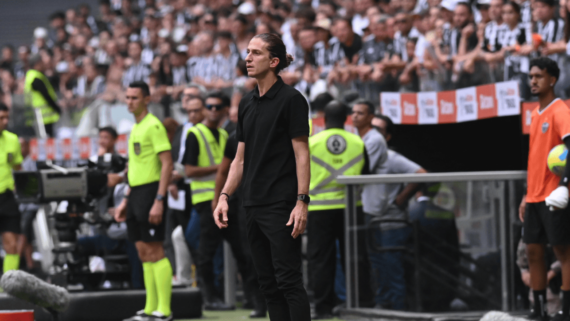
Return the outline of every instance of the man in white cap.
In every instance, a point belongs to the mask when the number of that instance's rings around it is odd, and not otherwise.
[[[37,54],[42,49],[47,47],[47,42],[46,42],[48,34],[48,32],[46,28],[41,27],[37,27],[34,31],[34,42],[31,47],[31,53],[33,54]]]

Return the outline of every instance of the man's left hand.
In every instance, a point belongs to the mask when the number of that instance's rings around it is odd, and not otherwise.
[[[306,226],[307,222],[308,210],[308,205],[302,201],[297,201],[297,204],[291,213],[290,218],[286,225],[286,226],[290,226],[294,223],[293,231],[291,235],[295,238],[304,233]]]
[[[558,186],[545,200],[546,205],[551,209],[549,210],[554,211],[558,209],[564,209],[568,206],[569,192],[568,187],[564,186]]]
[[[161,201],[155,200],[150,212],[149,219],[149,223],[153,224],[154,225],[158,225],[161,223],[163,214],[163,202]]]

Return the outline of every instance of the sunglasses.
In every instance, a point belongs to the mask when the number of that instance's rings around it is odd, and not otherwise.
[[[224,106],[220,104],[219,105],[207,104],[205,107],[209,110],[211,110],[215,108],[216,110],[220,110],[224,108]]]

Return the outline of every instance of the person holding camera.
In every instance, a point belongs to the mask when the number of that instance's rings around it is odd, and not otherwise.
[[[144,309],[137,312],[135,316],[126,320],[173,320],[170,306],[172,290],[172,267],[170,261],[165,257],[163,245],[165,237],[165,220],[163,215],[165,207],[165,197],[173,168],[170,142],[165,128],[157,117],[149,113],[148,106],[151,97],[149,87],[145,82],[139,81],[130,84],[126,91],[126,98],[128,109],[134,115],[136,123],[132,129],[129,140],[128,180],[130,188],[128,195],[115,210],[115,219],[119,222],[127,221],[128,236],[129,240],[135,243],[140,258],[143,263],[143,274],[146,291],[146,304]]]
[[[20,144],[17,135],[7,131],[9,116],[9,108],[4,104],[0,102],[0,231],[3,247],[6,253],[3,263],[3,272],[5,273],[10,270],[18,270],[20,259],[17,242],[21,229],[21,214],[14,195],[14,180],[12,174],[12,170],[20,170],[23,159]]]

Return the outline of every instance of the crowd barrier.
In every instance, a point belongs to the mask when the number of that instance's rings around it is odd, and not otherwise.
[[[385,92],[380,94],[382,105],[382,113],[391,118],[395,124],[410,125],[426,125],[449,124],[480,120],[489,118],[520,115],[523,134],[529,134],[532,110],[538,106],[538,102],[520,102],[518,84],[514,81],[509,81],[449,91],[436,92],[402,93]],[[97,137],[76,137],[78,138],[54,139],[34,139],[30,140],[31,156],[34,160],[76,160],[87,159],[92,155],[97,154]],[[122,155],[128,155],[128,134],[119,135],[117,146],[117,152]],[[313,118],[313,135],[325,129],[324,118]],[[345,124],[346,129],[352,132],[356,131],[349,116]],[[570,107],[570,100],[565,101]]]

